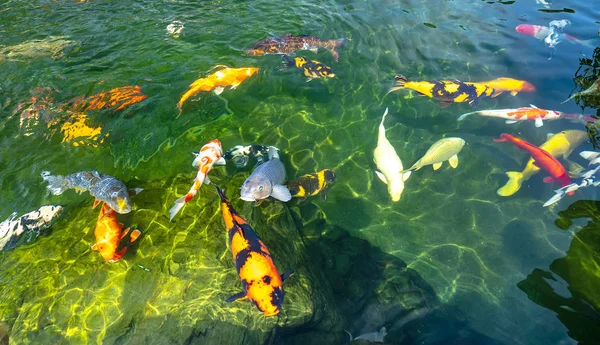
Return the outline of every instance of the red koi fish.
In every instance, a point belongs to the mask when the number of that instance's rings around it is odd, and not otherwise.
[[[93,250],[98,251],[103,258],[108,262],[115,262],[120,260],[127,250],[126,246],[117,252],[122,240],[129,232],[131,228],[127,228],[122,232],[123,226],[117,219],[117,213],[105,203],[103,203],[98,219],[95,230],[96,243],[90,248]],[[130,242],[131,243],[138,239],[141,233],[138,229],[131,231]]]
[[[184,205],[192,199],[203,184],[208,184],[210,181],[207,175],[214,165],[225,165],[226,161],[223,157],[221,142],[217,139],[213,139],[202,147],[199,153],[194,153],[196,157],[191,165],[198,166],[198,172],[196,177],[192,186],[186,195],[176,200],[169,212],[170,216],[171,221],[177,213],[182,209]]]
[[[571,184],[571,180],[568,176],[565,169],[561,163],[548,152],[538,147],[531,144],[524,140],[502,132],[500,138],[493,139],[496,142],[502,142],[509,141],[516,145],[520,149],[527,150],[531,155],[535,166],[547,172],[550,176],[543,178],[544,183],[556,183],[563,187]],[[575,192],[570,192],[569,196]]]
[[[280,275],[274,263],[269,251],[248,223],[238,215],[222,191],[213,183],[221,200],[221,208],[229,238],[230,245],[238,274],[242,282],[243,291],[228,298],[227,303],[248,298],[256,308],[264,313],[264,317],[276,315],[280,312],[284,297],[282,282],[291,276],[294,272],[293,270]]]

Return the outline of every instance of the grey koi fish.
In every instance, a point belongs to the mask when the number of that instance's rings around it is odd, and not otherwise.
[[[115,211],[122,214],[131,212],[131,202],[128,189],[123,182],[110,175],[104,175],[96,171],[83,171],[64,176],[59,175],[53,176],[46,170],[41,173],[42,178],[48,183],[47,189],[54,195],[58,195],[69,189],[74,189],[79,192],[83,191],[87,191],[96,199],[94,206],[102,201],[109,205]]]
[[[16,218],[17,213],[12,213],[7,219],[0,223],[0,250],[7,250],[13,248],[22,236],[26,233],[31,235],[27,242],[29,242],[39,236],[42,231],[50,227],[55,219],[62,213],[63,207],[59,205],[50,205],[40,207],[38,210],[27,213],[20,217]]]

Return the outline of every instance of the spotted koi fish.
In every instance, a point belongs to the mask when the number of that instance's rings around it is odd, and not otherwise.
[[[82,171],[64,176],[58,175],[53,176],[47,171],[42,171],[41,175],[44,181],[48,183],[47,188],[49,192],[55,195],[59,195],[69,189],[74,189],[78,191],[87,191],[95,198],[94,207],[102,201],[109,205],[112,209],[122,214],[130,212],[132,208],[129,192],[125,184],[121,181],[112,176],[102,174],[97,171]]]
[[[462,82],[457,80],[447,81],[416,82],[410,81],[403,75],[397,75],[395,78],[395,83],[388,93],[405,88],[411,89],[418,92],[419,94],[424,95],[439,101],[442,108],[445,108],[455,102],[467,102],[473,106],[477,106],[480,98],[484,96],[491,96],[495,90],[490,87],[481,83]]]
[[[310,36],[292,36],[290,33],[282,36],[268,38],[258,42],[250,49],[246,53],[250,56],[262,56],[268,54],[277,54],[290,55],[299,50],[309,50],[316,53],[320,47],[329,50],[336,62],[339,60],[339,54],[337,50],[340,47],[345,43],[345,39],[343,38],[335,40],[322,40],[316,37]]]
[[[221,200],[221,208],[229,238],[230,245],[238,274],[242,282],[242,291],[230,297],[226,301],[231,302],[248,298],[256,308],[264,313],[264,317],[279,314],[284,298],[283,281],[290,277],[294,272],[293,270],[280,275],[274,263],[269,251],[248,223],[236,213],[230,202],[219,187],[213,184]]]
[[[539,127],[543,126],[543,121],[554,120],[561,118],[570,120],[593,121],[595,120],[590,116],[577,114],[569,114],[557,111],[541,109],[536,107],[535,105],[530,105],[530,107],[524,107],[516,109],[506,109],[484,110],[466,113],[462,115],[458,118],[458,121],[462,121],[468,116],[473,115],[477,115],[489,117],[493,117],[506,119],[505,124],[512,124],[521,121],[535,121],[535,127]]]
[[[93,250],[99,252],[106,262],[115,262],[121,260],[127,250],[127,246],[123,247],[118,251],[123,238],[130,232],[130,228],[128,228],[123,231],[123,224],[119,223],[116,212],[105,203],[104,202],[99,214],[95,230],[96,243],[90,248]],[[130,239],[129,243],[133,243],[139,237],[141,233],[138,229],[131,231]]]
[[[519,148],[528,151],[534,161],[533,165],[547,172],[550,176],[543,178],[544,183],[556,183],[563,187],[571,184],[571,180],[568,176],[566,171],[562,164],[554,157],[546,151],[524,140],[502,132],[500,138],[493,139],[496,142],[504,142],[509,141]],[[570,192],[570,196],[575,192]]]
[[[28,243],[37,238],[45,229],[49,228],[57,217],[61,215],[63,207],[59,205],[50,205],[41,207],[37,210],[27,213],[20,217],[16,218],[17,212],[11,214],[9,218],[0,223],[0,251],[14,248],[17,244],[21,237],[27,234],[28,238],[26,241]]]
[[[305,76],[308,77],[307,82],[311,81],[312,79],[319,78],[332,78],[336,75],[332,72],[331,68],[322,63],[318,61],[312,60],[307,60],[303,57],[298,57],[293,59],[284,59],[284,66],[288,67],[290,66],[294,66],[302,70]]]
[[[324,169],[316,173],[306,174],[295,180],[288,182],[287,187],[292,195],[292,197],[296,197],[305,199],[309,196],[320,194],[321,199],[326,199],[327,190],[330,185],[335,182],[336,176],[332,170],[328,169]]]
[[[214,165],[225,165],[226,162],[223,156],[221,143],[217,138],[204,145],[198,153],[194,153],[196,157],[191,165],[198,166],[198,172],[193,184],[188,193],[184,196],[176,200],[169,212],[170,216],[171,221],[177,213],[182,209],[184,205],[192,199],[203,184],[208,184],[210,181],[207,175]]]

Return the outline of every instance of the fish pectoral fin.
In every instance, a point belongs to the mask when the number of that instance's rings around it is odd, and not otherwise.
[[[455,153],[455,155],[451,157],[448,161],[450,165],[452,168],[456,168],[458,164],[459,160],[458,161],[458,157]]]
[[[498,96],[503,93],[503,91],[499,91],[495,90],[494,91],[491,96],[491,98],[494,98]]]
[[[141,231],[137,229],[136,229],[132,231],[130,237],[130,241],[128,242],[132,243],[136,241],[140,236],[141,235]]]
[[[409,180],[407,179],[411,176],[412,172],[411,170],[407,170],[409,171],[405,171],[402,173],[402,177],[403,181]]]
[[[284,281],[289,278],[293,275],[295,274],[295,270],[290,270],[286,272],[285,271],[282,275],[281,273],[281,277],[282,281]]]
[[[434,163],[432,166],[434,171],[439,169],[442,165],[442,162],[437,162],[439,163]]]
[[[230,88],[232,90],[236,88],[241,84],[239,83],[235,84],[232,84]]]
[[[327,198],[327,189],[324,189],[319,192],[319,193],[321,200],[326,200]]]
[[[207,185],[211,183],[211,182],[208,176],[205,176],[203,183],[203,184]]]
[[[580,177],[581,173],[585,170],[585,168],[577,163],[570,160],[564,157],[564,161],[566,166],[568,176],[572,178],[579,177]]]
[[[98,243],[95,244],[91,246],[91,250],[97,251],[99,249],[98,247]]]
[[[388,183],[386,178],[385,175],[384,175],[380,172],[379,171],[375,171],[375,172],[377,176],[383,183],[387,185]]]
[[[224,157],[220,157],[214,164],[219,165],[226,165],[226,161]]]
[[[511,96],[516,96],[518,93],[518,91],[512,91],[510,92]]]
[[[270,196],[278,200],[285,202],[289,201],[292,197],[292,196],[288,188],[282,185],[274,185]]]
[[[314,78],[310,77],[308,78],[307,78],[306,82],[309,82],[313,80],[313,79]]]
[[[555,181],[555,179],[549,176],[548,176],[544,178],[543,181],[545,183],[554,183]]]
[[[543,168],[539,165],[537,161],[535,161],[531,164],[534,166],[540,169],[541,169]]]
[[[538,107],[532,104],[530,104],[530,107],[533,108],[538,109]]]
[[[538,116],[535,120],[535,127],[538,128],[542,126],[543,126],[543,120],[539,117]]]
[[[214,88],[213,91],[216,95],[220,95],[224,90],[224,87],[218,86]]]
[[[121,234],[120,239],[121,240],[129,233],[130,229],[131,228],[129,228],[125,229]]]
[[[143,188],[136,188],[128,190],[128,193],[130,197],[134,196],[138,194],[142,191],[143,191]]]
[[[440,106],[442,109],[446,108],[452,104],[454,102],[450,101],[440,101]]]
[[[234,301],[244,300],[244,299],[248,298],[245,292],[243,291],[228,297],[225,301],[228,303],[230,303]]]
[[[551,133],[551,132],[547,134],[546,138],[547,140],[551,138],[554,134],[555,133]],[[570,154],[572,151],[569,152],[569,153]],[[567,156],[563,157],[566,158],[566,157]]]
[[[93,208],[92,206],[93,209],[97,207],[101,202],[100,200],[96,199],[95,200],[93,204]]]
[[[506,120],[505,123],[508,124],[513,124],[519,122],[516,120]]]

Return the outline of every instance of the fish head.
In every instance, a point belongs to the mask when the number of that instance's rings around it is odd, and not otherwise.
[[[39,211],[41,217],[45,223],[50,223],[53,219],[61,214],[63,210],[63,207],[59,205],[47,205],[49,206],[44,206],[40,207]]]
[[[535,86],[529,82],[525,81],[522,81],[522,86],[521,84],[520,90],[523,92],[535,92],[536,90]]]
[[[572,149],[574,149],[584,142],[584,141],[588,139],[588,134],[586,131],[578,130],[567,130],[560,132],[568,142],[568,146]]]
[[[402,178],[400,177],[399,176],[400,182],[393,182],[388,180],[388,192],[393,202],[398,202],[400,199],[404,189],[404,182],[402,182]]]
[[[116,255],[117,243],[112,243],[107,240],[103,240],[103,241],[98,242],[91,247],[92,250],[97,251],[98,251],[105,261],[110,262],[114,262],[115,257]]]
[[[335,173],[331,170],[329,169],[325,169],[324,172],[325,181],[328,183],[331,183],[335,182],[336,178],[336,177]]]
[[[536,27],[532,25],[528,24],[521,24],[517,26],[516,26],[515,30],[519,33],[530,36],[535,36],[535,35],[537,32]]]
[[[251,176],[247,179],[246,179],[241,188],[240,198],[245,201],[255,201],[263,199],[269,197],[272,191],[272,183],[267,177],[259,175],[254,175],[256,176]]]
[[[108,206],[117,212],[121,214],[129,213],[131,210],[131,202],[128,190],[124,184],[121,186],[115,186],[111,187],[108,191],[108,197],[106,201],[105,201]]]

